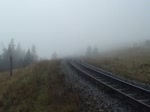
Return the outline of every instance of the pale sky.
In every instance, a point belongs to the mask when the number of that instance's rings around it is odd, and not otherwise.
[[[38,54],[42,57],[51,57],[51,54],[56,51],[59,56],[65,56],[81,52],[86,49],[88,45],[94,46],[98,46],[100,50],[110,49],[110,48],[133,43],[138,42],[145,40],[150,39],[150,0],[0,0],[0,43],[4,42],[5,46],[13,37],[17,44],[19,41],[23,47],[27,48],[35,44],[37,48]]]

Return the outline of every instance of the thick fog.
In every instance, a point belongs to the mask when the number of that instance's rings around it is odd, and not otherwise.
[[[53,52],[57,52],[58,55],[63,56],[71,55],[82,52],[90,45],[93,46],[98,46],[99,50],[103,50],[118,47],[118,46],[131,45],[136,42],[144,41],[145,40],[150,39],[150,0],[0,0],[0,42],[6,46],[13,37],[16,43],[20,42],[23,47],[28,48],[34,44],[36,45],[38,54],[42,57],[50,58]]]

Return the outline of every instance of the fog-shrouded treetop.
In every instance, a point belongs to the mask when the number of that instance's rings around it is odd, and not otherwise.
[[[97,46],[100,52],[105,50],[122,46],[131,45],[138,42],[150,39],[150,0],[0,0],[0,43],[1,43],[0,47],[7,46],[12,37],[18,42],[20,42],[21,46],[26,49],[33,44],[36,44],[38,54],[42,57],[50,58],[55,51],[60,58],[62,56],[73,55],[77,53],[82,53],[89,46]],[[28,51],[28,55],[29,53],[32,51]],[[19,45],[18,48],[19,51]]]
[[[8,47],[3,47],[0,55],[0,72],[3,71],[8,71],[10,68],[10,63],[12,63],[13,70],[14,69],[25,67],[33,63],[38,61],[38,57],[36,53],[36,49],[35,45],[33,45],[31,50],[30,47],[27,51],[23,49],[22,48],[20,44],[19,43],[16,47],[16,42],[15,44],[14,39],[13,39],[9,42]],[[11,62],[9,61],[12,60]]]

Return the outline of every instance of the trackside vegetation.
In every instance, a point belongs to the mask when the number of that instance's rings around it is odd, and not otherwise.
[[[128,79],[136,80],[142,82],[150,84],[150,40],[149,40],[142,43],[139,45],[135,45],[135,46],[131,48],[127,48],[119,50],[115,52],[113,52],[106,54],[99,54],[99,56],[92,58],[86,59],[87,62],[96,66],[104,69],[111,72],[117,74],[115,75],[119,75]]]
[[[60,61],[54,61],[42,61],[35,64],[33,64],[25,68],[14,70],[14,74],[11,78],[9,74],[10,73],[4,72],[5,73],[0,73],[0,112],[78,112],[79,102],[80,99],[78,94],[73,92],[72,89],[67,87],[65,83],[64,76],[61,71],[59,67]]]

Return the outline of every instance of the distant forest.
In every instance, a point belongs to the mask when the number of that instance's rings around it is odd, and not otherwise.
[[[8,47],[3,47],[1,52],[0,50],[0,72],[4,71],[8,71],[10,67],[10,56],[12,56],[13,68],[13,69],[18,68],[24,67],[32,63],[37,61],[38,57],[36,53],[36,48],[33,44],[32,48],[31,48],[27,50],[22,49],[21,45],[19,44],[16,45],[14,42],[14,39],[12,39],[8,45]]]

